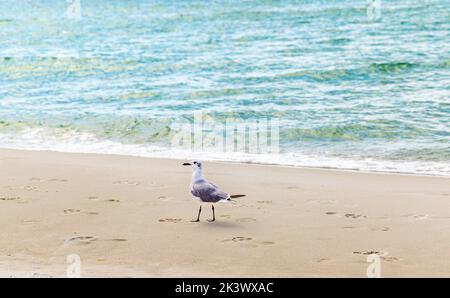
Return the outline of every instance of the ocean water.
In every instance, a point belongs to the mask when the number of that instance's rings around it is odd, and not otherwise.
[[[402,0],[382,1],[377,19],[367,15],[367,1],[274,1],[264,0],[208,1],[116,1],[80,0],[80,15],[68,14],[68,1],[1,0],[0,5],[0,147],[29,149],[221,160],[347,169],[400,172],[450,176],[450,4],[448,0]],[[175,147],[170,143],[186,123],[191,123],[195,113],[203,113],[213,122],[220,123],[230,118],[240,123],[252,123],[266,119],[277,119],[280,152],[223,152],[205,149],[201,152]]]

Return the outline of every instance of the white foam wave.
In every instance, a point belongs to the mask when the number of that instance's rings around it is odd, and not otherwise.
[[[161,146],[133,144],[128,144],[107,140],[100,140],[91,134],[71,131],[56,135],[49,134],[45,129],[29,128],[24,130],[20,134],[14,133],[9,134],[5,133],[0,134],[0,148],[43,151],[42,150],[77,153],[84,153],[107,154],[162,158],[181,159],[191,160],[195,159],[215,161],[222,161],[263,164],[306,167],[362,171],[388,172],[425,175],[450,176],[450,163],[413,161],[394,161],[371,159],[348,159],[333,157],[308,155],[295,153],[265,154],[251,154],[236,152],[195,152],[187,150],[173,149]]]

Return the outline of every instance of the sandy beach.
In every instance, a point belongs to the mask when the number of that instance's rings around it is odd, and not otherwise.
[[[314,277],[366,276],[368,254],[375,253],[381,255],[381,276],[450,276],[450,238],[447,232],[450,228],[450,183],[448,178],[376,173],[361,173],[330,170],[208,162],[203,163],[205,176],[230,193],[243,193],[247,195],[233,203],[216,205],[216,222],[208,223],[212,211],[205,205],[200,223],[189,222],[197,216],[198,203],[192,199],[188,190],[191,168],[181,166],[182,161],[120,156],[8,150],[0,150],[0,251],[0,276],[65,277],[67,268],[67,255],[80,255],[82,276],[109,277]]]

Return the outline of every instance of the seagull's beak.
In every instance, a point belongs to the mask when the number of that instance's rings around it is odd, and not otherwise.
[[[193,164],[189,163],[183,163],[182,165],[185,166],[189,166]]]

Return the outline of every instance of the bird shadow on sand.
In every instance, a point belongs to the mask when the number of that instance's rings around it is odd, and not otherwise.
[[[234,229],[238,228],[242,228],[242,225],[238,223],[226,221],[218,221],[210,222],[202,221],[202,226],[204,226],[210,228],[220,228],[229,229],[234,228]]]

